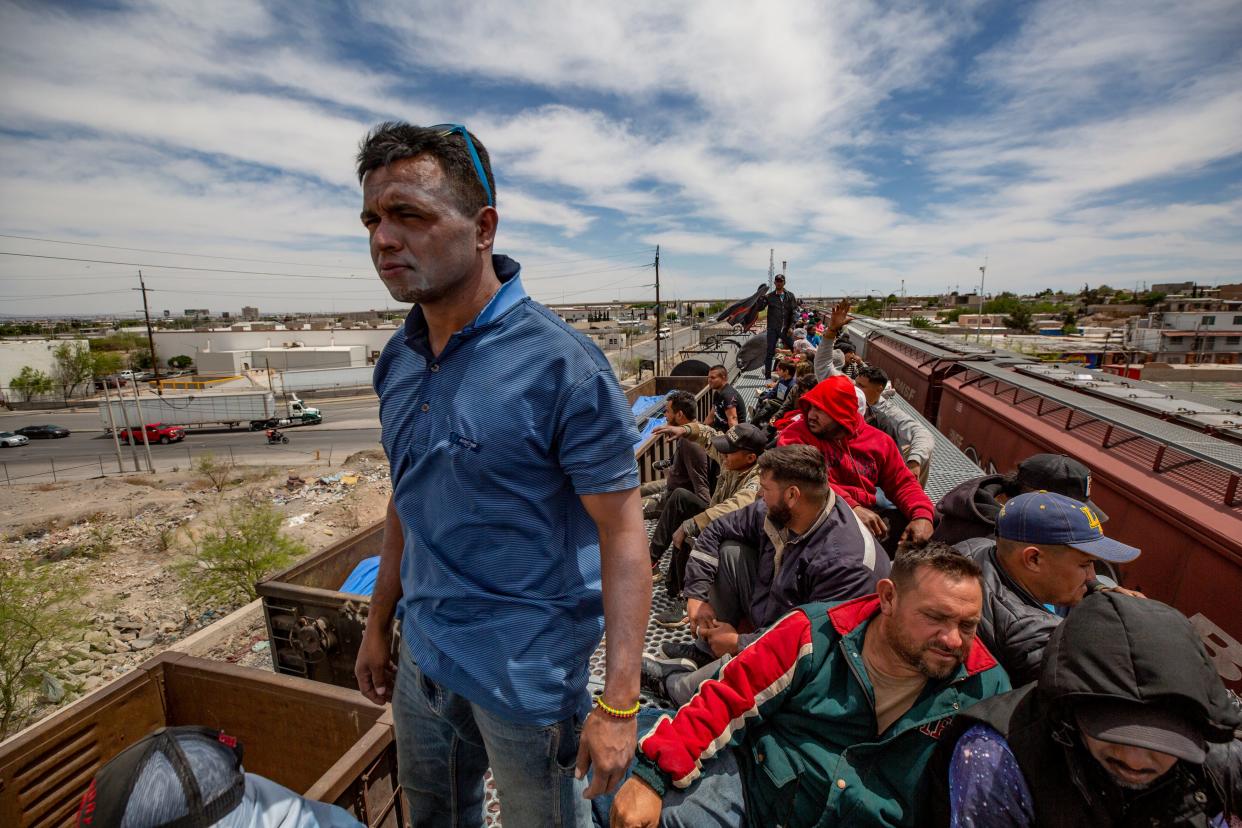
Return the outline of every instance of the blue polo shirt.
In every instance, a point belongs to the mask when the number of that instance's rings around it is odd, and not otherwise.
[[[630,489],[638,485],[634,418],[605,357],[592,342],[524,294],[517,262],[505,256],[492,257],[502,287],[470,325],[452,336],[438,358],[431,354],[422,308],[414,307],[377,362],[374,383],[379,395],[383,445],[390,461],[395,505],[404,530],[402,636],[420,669],[439,684],[506,718],[532,724],[550,724],[587,709],[588,660],[602,636],[603,620],[598,533],[579,496]]]

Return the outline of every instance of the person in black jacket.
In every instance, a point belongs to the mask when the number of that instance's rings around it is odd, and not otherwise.
[[[1140,555],[1140,550],[1105,537],[1100,522],[1091,507],[1060,494],[1041,492],[1018,495],[1001,508],[996,523],[997,539],[971,539],[955,545],[956,549],[977,561],[983,571],[984,607],[978,635],[1008,673],[1015,687],[1037,680],[1045,644],[1062,618],[1051,607],[1067,609],[1077,605],[1088,592],[1101,588],[1096,581],[1095,563],[1100,560],[1115,564],[1128,563]]]
[[[953,545],[970,538],[991,537],[995,531],[995,518],[1003,503],[1009,498],[1025,492],[1044,491],[1055,492],[1088,504],[1101,522],[1107,522],[1108,516],[1090,500],[1092,473],[1085,465],[1065,455],[1053,454],[1035,454],[1019,463],[1015,473],[1008,475],[989,475],[967,480],[944,495],[936,505],[936,527],[931,538]]]
[[[770,380],[773,360],[778,340],[782,342],[787,349],[793,350],[792,328],[797,307],[796,297],[790,292],[785,290],[785,275],[777,274],[774,278],[774,290],[766,294],[763,301],[767,311],[767,348],[764,367],[764,377]]]
[[[1029,826],[1233,826],[1242,809],[1242,710],[1223,684],[1192,625],[1179,612],[1159,602],[1104,591],[1087,597],[1055,632],[1047,649],[1039,682],[967,707],[946,731],[931,766],[931,805],[938,825],[1014,828]]]

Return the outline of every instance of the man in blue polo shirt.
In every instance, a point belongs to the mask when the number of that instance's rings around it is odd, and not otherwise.
[[[584,798],[615,788],[633,755],[641,653],[651,587],[633,447],[637,440],[633,418],[607,361],[594,345],[524,293],[517,261],[491,253],[498,220],[487,150],[462,127],[382,123],[362,143],[357,160],[371,253],[380,278],[396,300],[416,304],[375,365],[383,444],[391,465],[393,483],[380,566],[356,669],[360,688],[374,703],[393,702],[401,781],[416,825],[483,824],[483,772],[491,766],[506,826],[586,824],[590,815]],[[586,687],[589,658],[607,623],[607,677],[594,710]],[[403,611],[398,666],[390,663],[392,618],[399,603]]]

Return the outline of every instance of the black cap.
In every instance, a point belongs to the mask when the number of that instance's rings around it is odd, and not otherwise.
[[[78,825],[83,828],[118,828],[122,825],[155,828],[205,828],[221,820],[241,803],[245,788],[241,746],[236,740],[220,731],[202,727],[185,726],[159,729],[127,748],[104,765],[91,783],[79,808]]]
[[[1080,728],[1097,740],[1161,752],[1195,764],[1202,764],[1206,756],[1206,741],[1201,729],[1188,719],[1165,705],[1157,706],[1160,702],[1144,703],[1134,701],[1103,699],[1083,700],[1075,706],[1075,715]]]
[[[1061,454],[1035,454],[1017,464],[1017,482],[1025,488],[1035,491],[1045,491],[1057,493],[1089,505],[1101,522],[1107,522],[1108,516],[1090,499],[1091,475],[1090,469],[1078,461]]]
[[[767,437],[764,431],[757,427],[748,423],[740,423],[730,428],[724,435],[712,437],[712,444],[716,451],[722,454],[744,451],[760,454],[765,450],[767,443]]]

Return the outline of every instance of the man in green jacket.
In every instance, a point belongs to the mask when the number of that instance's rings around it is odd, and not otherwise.
[[[756,826],[919,825],[924,771],[943,731],[963,708],[1009,689],[1007,675],[974,634],[983,607],[979,566],[946,545],[934,543],[900,553],[876,594],[841,603],[807,605],[787,615],[700,686],[698,693],[671,717],[664,715],[641,741],[632,777],[620,788],[612,807],[613,826],[637,826],[718,824]]]

